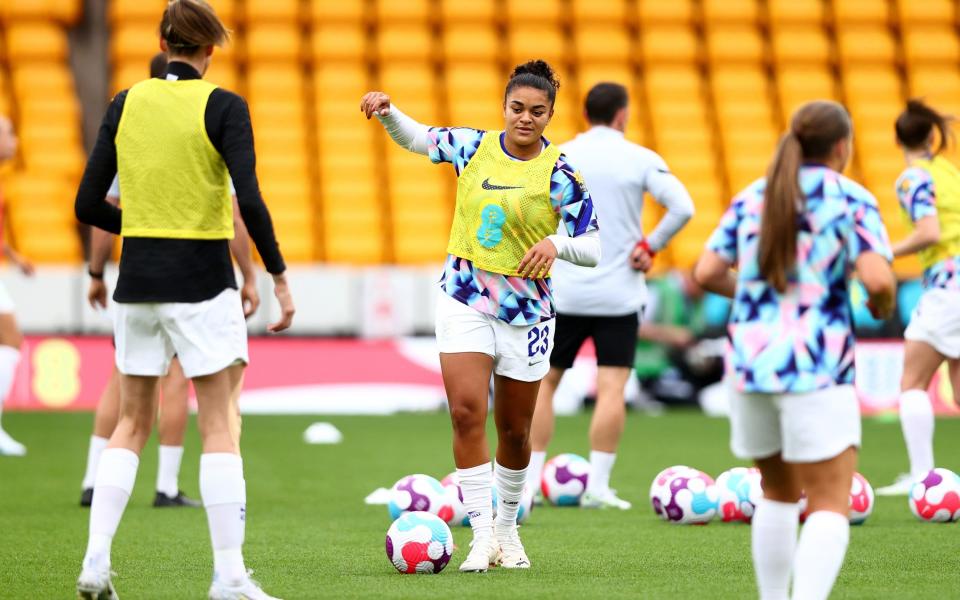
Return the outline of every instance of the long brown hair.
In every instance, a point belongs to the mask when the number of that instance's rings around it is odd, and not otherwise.
[[[939,145],[933,154],[938,154],[944,150],[952,136],[950,125],[953,117],[942,114],[926,104],[920,99],[912,99],[907,102],[906,108],[898,117],[894,126],[899,143],[906,148],[912,150],[925,148],[933,127],[937,128],[940,135]]]
[[[804,160],[819,160],[826,159],[837,142],[849,136],[852,128],[849,115],[842,105],[831,101],[814,101],[804,105],[796,111],[791,121],[790,129],[781,139],[767,173],[759,246],[759,268],[762,275],[777,291],[783,293],[787,288],[789,272],[795,267],[797,246],[797,220],[806,200],[799,184],[798,172]]]
[[[160,26],[160,35],[167,43],[171,54],[190,56],[195,54],[202,48],[210,46],[222,46],[229,37],[229,32],[217,16],[212,7],[203,0],[171,0],[163,14]]]

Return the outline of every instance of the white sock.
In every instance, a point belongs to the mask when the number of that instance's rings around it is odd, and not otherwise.
[[[167,446],[161,445],[159,448],[159,454],[157,480],[156,487],[157,491],[161,492],[170,497],[178,496],[179,490],[178,478],[184,449],[182,446]]]
[[[527,469],[515,470],[504,467],[498,463],[495,463],[494,472],[495,481],[498,492],[498,509],[495,523],[496,527],[508,528],[516,525],[520,501],[527,478]]]
[[[610,477],[616,458],[616,454],[591,450],[590,455],[590,473],[587,482],[587,492],[600,497],[607,495],[609,492],[609,483]]]
[[[8,397],[12,386],[16,371],[20,358],[20,350],[11,346],[0,345],[0,416],[2,416],[2,408],[4,403]]]
[[[784,503],[763,498],[758,504],[753,515],[751,528],[753,560],[760,600],[788,600],[790,576],[797,544],[797,534],[799,515],[799,505],[795,503]]]
[[[111,544],[133,489],[139,462],[137,454],[125,448],[107,448],[101,453],[94,486],[94,494],[90,514],[88,544],[84,561],[84,566],[96,568],[108,568],[110,564],[110,554]]]
[[[912,477],[916,478],[921,477],[934,468],[933,446],[934,426],[934,413],[928,394],[922,390],[911,389],[901,393],[899,400],[899,411],[902,431],[904,436],[910,462],[910,472]]]
[[[535,492],[541,489],[542,474],[546,459],[546,451],[532,451],[529,464],[527,468],[527,485]]]
[[[802,529],[796,551],[793,572],[793,600],[827,600],[842,565],[849,541],[849,521],[847,516],[827,511],[817,511],[808,517]]]
[[[246,494],[242,460],[239,455],[228,453],[207,453],[201,455],[200,468],[200,490],[208,520],[214,557],[214,570],[217,578],[230,584],[235,584],[245,579],[247,575],[242,556],[242,549],[245,531],[245,512]]]
[[[457,472],[463,497],[463,502],[469,518],[473,532],[474,540],[488,539],[491,535],[492,524],[493,520],[492,491],[493,475],[491,471],[491,463],[489,462],[470,468],[462,469],[458,468]]]
[[[106,447],[109,440],[95,435],[91,435],[86,469],[81,488],[85,490],[94,487],[99,462],[101,454]]]

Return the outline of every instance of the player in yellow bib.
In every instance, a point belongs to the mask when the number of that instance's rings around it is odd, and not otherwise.
[[[927,391],[934,374],[944,361],[949,362],[954,394],[960,390],[960,255],[960,169],[940,154],[951,135],[947,118],[918,100],[911,100],[896,121],[897,140],[903,151],[907,166],[897,180],[896,189],[903,212],[913,231],[893,247],[894,256],[917,254],[923,269],[923,293],[905,332],[904,365],[899,402],[900,421],[909,456],[910,472],[902,475],[892,484],[877,490],[878,495],[906,495],[915,481],[924,477],[934,466],[933,448],[934,414]],[[937,133],[940,142],[935,148]]]
[[[586,266],[596,266],[600,257],[600,242],[592,202],[581,178],[558,149],[542,136],[552,116],[558,81],[545,61],[532,61],[515,68],[507,84],[503,103],[504,131],[490,132],[467,128],[432,128],[419,124],[399,111],[384,92],[371,92],[362,97],[361,108],[368,119],[376,114],[396,143],[412,151],[429,156],[434,163],[451,162],[458,176],[456,206],[436,308],[436,335],[453,427],[454,456],[463,497],[475,538],[460,571],[482,572],[495,563],[507,568],[530,568],[530,563],[517,533],[516,518],[530,456],[529,433],[540,381],[548,371],[553,342],[555,315],[549,276],[550,267],[557,258]],[[490,376],[494,377],[494,417],[499,435],[495,466],[491,464],[485,432]],[[492,484],[495,477],[498,491],[498,513],[494,524],[492,513]]]

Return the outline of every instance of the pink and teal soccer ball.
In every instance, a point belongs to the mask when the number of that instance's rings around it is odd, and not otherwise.
[[[448,526],[442,519],[428,512],[416,511],[405,513],[393,522],[386,535],[386,555],[398,572],[406,574],[419,573],[428,573],[435,574],[441,572],[449,562],[454,552],[453,536]]]
[[[912,486],[909,497],[910,509],[919,519],[930,522],[952,522],[960,520],[960,476],[948,469],[942,468],[934,468]]]
[[[650,486],[649,497],[654,511],[656,515],[665,520],[668,519],[663,512],[662,498],[666,497],[667,493],[667,484],[673,476],[685,471],[691,471],[692,469],[684,465],[675,465],[662,470],[654,479]]]
[[[717,477],[716,486],[718,491],[719,513],[723,522],[741,522],[750,523],[757,504],[763,495],[759,469],[752,467],[734,467],[722,473]]]
[[[387,507],[391,518],[396,519],[406,512],[428,512],[448,521],[453,518],[454,508],[447,490],[435,478],[422,474],[413,474],[400,479],[391,490],[391,497]]]
[[[674,474],[668,481],[664,493],[660,498],[664,513],[668,521],[678,524],[705,524],[712,520],[718,511],[718,491],[714,480],[708,475],[694,469]]]
[[[557,506],[574,506],[579,505],[580,499],[586,489],[590,468],[589,462],[584,458],[575,454],[566,453],[555,456],[545,464],[541,482],[541,490],[545,499]]]
[[[874,505],[874,491],[871,485],[865,477],[857,471],[853,476],[850,493],[850,503],[849,520],[851,524],[856,525],[863,524],[873,511]]]

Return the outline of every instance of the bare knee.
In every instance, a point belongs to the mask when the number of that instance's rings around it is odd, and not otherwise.
[[[522,424],[514,423],[509,423],[501,424],[498,428],[498,438],[500,446],[506,446],[512,449],[518,450],[526,447],[529,442],[530,436],[530,422]]]
[[[477,403],[463,402],[451,403],[450,411],[450,415],[454,433],[458,437],[472,437],[484,435],[485,423],[485,411],[475,405]]]

